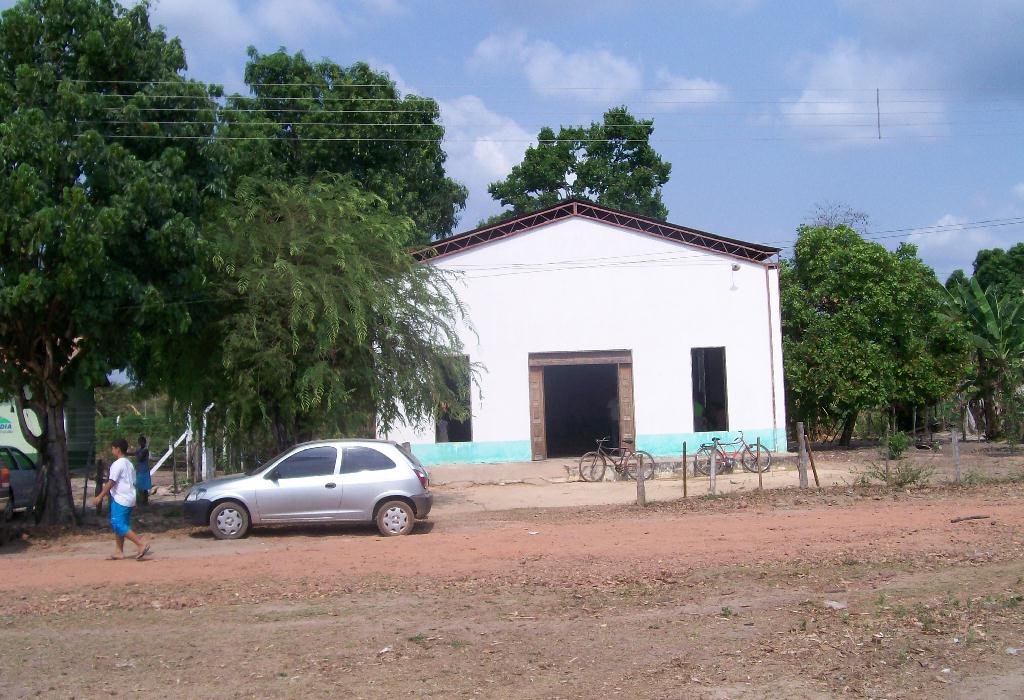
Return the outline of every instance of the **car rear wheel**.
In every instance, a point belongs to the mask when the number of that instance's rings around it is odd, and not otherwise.
[[[413,509],[408,503],[398,500],[384,502],[378,509],[375,520],[380,533],[385,536],[407,535],[412,532],[415,522],[415,515]]]
[[[211,511],[209,521],[212,534],[218,539],[238,539],[244,537],[248,532],[250,525],[250,520],[248,512],[240,503],[233,501],[226,501],[216,505]]]

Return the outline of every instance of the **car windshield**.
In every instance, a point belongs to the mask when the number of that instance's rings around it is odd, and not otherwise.
[[[293,449],[291,446],[285,450],[277,454],[270,459],[258,464],[258,465],[251,468],[244,473],[249,476],[255,475],[280,458]]]

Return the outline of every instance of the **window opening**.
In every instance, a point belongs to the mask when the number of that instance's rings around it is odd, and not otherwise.
[[[728,431],[728,412],[725,351],[724,347],[691,348],[694,432]]]
[[[435,426],[435,439],[436,443],[459,442],[472,442],[471,372],[469,356],[463,355],[454,362],[452,367],[444,367],[444,378],[446,386],[458,399],[454,405],[443,403],[439,406]]]

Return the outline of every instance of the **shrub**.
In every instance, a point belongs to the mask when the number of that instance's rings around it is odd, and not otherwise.
[[[906,432],[898,431],[890,434],[888,440],[889,459],[901,459],[905,451],[911,443],[910,437]]]
[[[926,467],[918,467],[900,464],[891,469],[887,472],[876,464],[872,464],[870,468],[861,476],[869,480],[875,480],[896,488],[905,488],[913,486],[922,486],[927,485],[934,471]]]

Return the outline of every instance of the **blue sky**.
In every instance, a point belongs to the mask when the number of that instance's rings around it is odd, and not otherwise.
[[[540,127],[589,123],[611,106],[625,104],[637,115],[655,119],[654,146],[674,168],[664,192],[670,221],[752,241],[786,245],[818,202],[841,202],[869,214],[869,230],[889,246],[911,240],[943,280],[956,267],[968,268],[978,248],[1008,247],[1024,236],[1024,1],[832,0],[773,2],[766,0],[615,1],[481,0],[157,0],[154,19],[183,40],[192,76],[240,90],[247,44],[266,52],[282,47],[346,64],[361,60],[390,73],[402,89],[436,98],[442,105],[449,173],[469,186],[470,200],[458,230],[465,230],[499,209],[485,188],[517,162]],[[880,89],[881,141],[877,138],[875,90]]]

